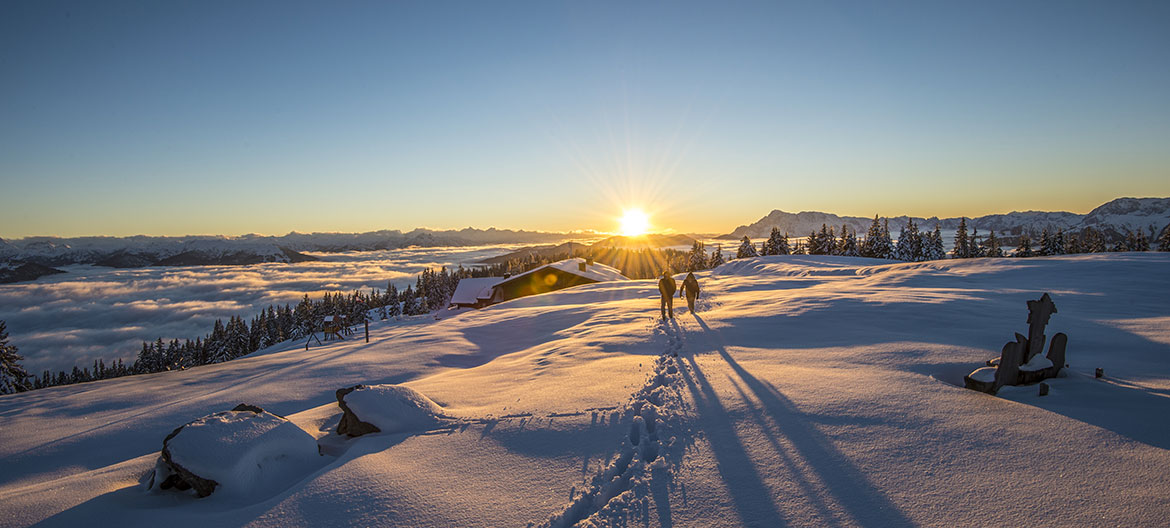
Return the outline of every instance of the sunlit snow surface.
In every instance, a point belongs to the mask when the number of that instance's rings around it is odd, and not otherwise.
[[[674,322],[657,323],[657,291],[652,280],[593,284],[471,311],[373,325],[371,344],[358,340],[304,348],[302,342],[279,346],[225,364],[0,397],[0,525],[78,526],[99,519],[110,525],[225,526],[559,526],[581,521],[593,526],[847,526],[1162,525],[1170,512],[1170,349],[1167,334],[1170,255],[1151,253],[903,263],[836,257],[770,257],[740,261],[698,275],[703,288],[698,315],[677,308]],[[318,438],[325,454],[314,462],[282,465],[284,487],[241,498],[144,492],[137,480],[153,466],[163,439],[174,427],[241,402],[253,403],[288,418]],[[1027,326],[1025,302],[1047,291],[1058,307],[1046,334],[1068,333],[1068,368],[1043,398],[1034,386],[1004,388],[994,397],[956,386]],[[356,384],[405,384],[441,406],[447,418],[433,429],[342,439],[331,433],[340,415],[333,391]]]
[[[64,266],[65,274],[48,276],[34,282],[0,285],[0,320],[6,320],[12,342],[19,347],[27,370],[38,375],[45,369],[69,371],[75,364],[84,368],[98,358],[108,361],[120,357],[130,363],[146,341],[197,338],[209,333],[215,320],[239,316],[250,319],[266,306],[298,302],[306,293],[316,299],[326,292],[385,290],[391,280],[400,289],[414,284],[416,274],[428,267],[467,265],[509,251],[514,245],[453,248],[414,248],[382,251],[312,254],[322,260],[295,264],[272,263],[243,266],[154,267],[119,269],[91,266]]]

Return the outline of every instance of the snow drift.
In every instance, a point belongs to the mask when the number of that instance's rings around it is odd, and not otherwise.
[[[258,408],[242,405],[230,411],[216,413],[195,420],[176,429],[164,441],[163,452],[146,482],[148,489],[157,490],[193,488],[197,496],[203,497],[215,492],[244,496],[266,485],[272,485],[275,478],[289,473],[288,468],[310,464],[318,455],[317,440],[292,422]]]

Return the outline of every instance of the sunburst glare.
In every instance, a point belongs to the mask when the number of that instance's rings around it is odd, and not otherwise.
[[[646,234],[650,228],[649,215],[640,209],[625,209],[620,220],[620,234],[624,236],[640,236]]]

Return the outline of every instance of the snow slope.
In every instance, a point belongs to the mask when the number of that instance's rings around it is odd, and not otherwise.
[[[601,526],[775,526],[1160,525],[1170,510],[1170,303],[1169,254],[1114,253],[1053,258],[991,259],[904,263],[841,257],[793,256],[738,260],[698,276],[704,289],[696,315],[676,308],[677,319],[658,323],[654,281],[598,283],[434,318],[372,324],[371,344],[353,340],[304,349],[302,343],[276,347],[222,365],[29,392],[0,399],[0,526],[74,525],[98,518],[120,525]],[[320,460],[286,467],[286,486],[242,499],[143,492],[137,480],[153,466],[163,439],[174,427],[243,401],[286,417],[320,439]],[[1044,398],[1032,387],[1004,388],[998,398],[960,388],[961,380],[1027,325],[1025,302],[1047,290],[1059,308],[1046,333],[1067,332],[1069,367]],[[405,384],[441,406],[447,419],[433,429],[344,439],[330,433],[340,415],[332,391],[357,384]],[[1092,378],[1095,367],[1105,368],[1105,379]]]

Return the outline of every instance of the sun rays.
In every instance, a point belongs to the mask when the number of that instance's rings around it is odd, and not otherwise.
[[[619,234],[624,236],[631,237],[641,236],[649,232],[651,227],[648,214],[639,208],[624,210],[623,215],[619,220],[620,227]]]

